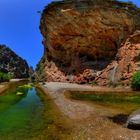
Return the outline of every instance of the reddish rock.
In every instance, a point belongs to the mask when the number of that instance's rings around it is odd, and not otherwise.
[[[92,81],[96,81],[101,85],[107,85],[110,81],[116,83],[121,83],[127,80],[130,84],[130,79],[133,73],[139,70],[139,65],[140,41],[140,13],[137,7],[132,5],[110,0],[79,0],[66,0],[68,1],[55,2],[51,4],[45,8],[42,15],[40,28],[42,33],[44,37],[43,43],[45,47],[44,60],[45,61],[41,61],[44,68],[45,76],[46,81],[57,81],[83,83]]]
[[[118,51],[116,60],[115,60],[106,68],[105,68],[103,72],[97,79],[99,83],[103,82],[103,79],[101,78],[104,78],[104,80],[109,82],[109,80],[113,82],[120,83],[127,83],[127,85],[130,84],[132,75],[137,71],[139,71],[140,69],[140,64],[139,66],[140,58],[140,32],[137,31],[127,39],[123,46],[121,46],[121,47]],[[113,76],[112,72],[115,68],[116,65],[116,69],[114,74]],[[109,78],[109,74],[110,76],[114,79]],[[111,68],[113,69],[110,69]]]

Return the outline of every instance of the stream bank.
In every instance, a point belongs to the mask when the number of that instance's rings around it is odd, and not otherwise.
[[[42,89],[37,86],[33,85],[28,85],[28,81],[24,82],[25,81],[12,81],[14,82],[4,83],[3,87],[5,87],[5,91],[0,94],[0,140],[32,140],[66,140],[72,130],[71,123],[72,125],[71,121],[68,121],[65,117],[59,110],[50,97],[45,95]],[[18,92],[24,93],[21,96],[17,95]]]
[[[109,108],[104,106],[101,106],[96,104],[92,104],[88,102],[77,100],[73,100],[64,95],[66,91],[95,91],[116,91],[131,92],[131,90],[129,89],[113,89],[97,87],[93,87],[85,85],[81,85],[65,83],[49,82],[51,83],[46,83],[44,86],[45,93],[50,95],[62,113],[71,120],[73,121],[73,128],[71,132],[71,135],[70,140],[122,140],[138,140],[140,139],[140,135],[139,130],[135,130],[127,129],[124,125],[125,122],[127,118],[127,116],[123,116],[119,110],[114,110],[113,108]],[[122,123],[115,122],[118,118],[120,119],[124,119]],[[69,138],[66,139],[69,140]]]
[[[20,85],[21,83],[25,83],[29,80],[25,79],[12,79],[8,82],[4,82],[0,83],[0,94],[13,87],[16,85]]]
[[[103,88],[97,87],[93,87],[85,85],[81,85],[65,83],[55,83],[51,82],[49,83],[45,83],[45,85],[36,85],[31,89],[29,89],[27,93],[19,100],[17,100],[17,96],[15,96],[16,91],[12,92],[10,87],[10,93],[8,90],[2,94],[1,93],[0,100],[2,101],[0,107],[3,112],[0,113],[1,120],[0,132],[0,136],[1,140],[13,140],[17,139],[30,140],[135,140],[140,140],[140,134],[138,130],[133,130],[125,128],[123,124],[126,122],[120,123],[115,122],[119,117],[123,118],[125,122],[126,116],[121,116],[120,111],[113,108],[110,108],[86,101],[76,100],[69,98],[66,92],[71,91],[90,92],[103,90]],[[104,88],[105,91],[109,90],[108,88]],[[116,89],[116,90],[121,91],[123,89]],[[13,105],[13,99],[16,99],[14,103]],[[3,108],[3,104],[7,105]],[[11,118],[13,123],[6,123],[11,122]],[[115,89],[110,89],[111,91],[115,90]],[[12,103],[10,107],[10,100]],[[13,130],[13,125],[15,126]],[[8,133],[8,138],[6,137]],[[21,84],[22,83],[16,83]]]

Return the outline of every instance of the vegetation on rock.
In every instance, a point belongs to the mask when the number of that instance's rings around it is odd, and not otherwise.
[[[135,73],[132,78],[132,88],[135,90],[140,90],[140,71],[139,71]]]
[[[7,73],[1,72],[0,73],[0,82],[10,81],[9,80],[11,79],[11,75]]]
[[[16,54],[9,48],[4,45],[0,45],[0,71],[4,72],[5,73],[10,73],[10,76],[11,74],[13,78],[27,78],[29,76],[28,71],[29,71],[29,67],[26,61],[24,60]]]

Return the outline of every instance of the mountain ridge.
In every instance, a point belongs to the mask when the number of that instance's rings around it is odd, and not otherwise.
[[[13,76],[11,77],[14,78],[28,78],[29,74],[28,75],[29,67],[27,63],[26,60],[25,60],[20,57],[13,51],[8,47],[5,45],[0,45],[0,71],[7,73],[8,73]]]

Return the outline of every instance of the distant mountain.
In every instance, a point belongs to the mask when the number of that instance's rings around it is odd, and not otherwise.
[[[29,71],[29,67],[26,61],[24,60],[16,54],[9,48],[4,45],[0,45],[0,71],[4,72],[9,73],[14,77],[12,78],[27,78],[29,76],[28,71]]]

